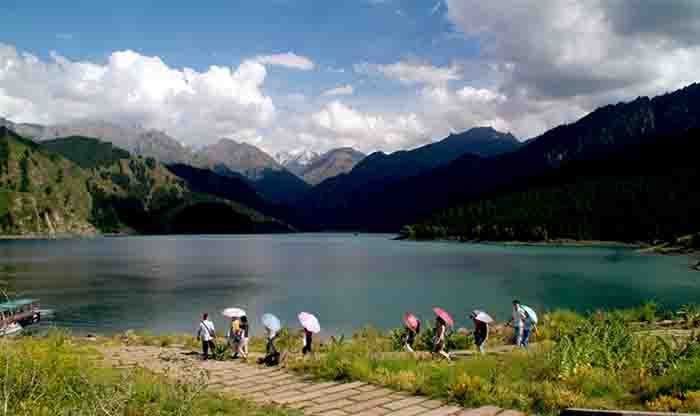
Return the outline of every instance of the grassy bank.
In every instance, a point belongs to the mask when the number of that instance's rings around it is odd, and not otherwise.
[[[359,380],[387,386],[400,390],[447,400],[468,407],[494,405],[536,413],[556,414],[566,407],[619,408],[670,411],[700,412],[700,338],[693,336],[685,338],[651,335],[654,323],[659,317],[655,304],[648,304],[639,309],[596,313],[585,317],[569,311],[558,311],[545,316],[541,325],[538,347],[531,350],[472,357],[450,363],[425,359],[417,359],[407,354],[377,354],[396,345],[395,337],[383,336],[371,331],[363,331],[348,341],[327,344],[317,358],[292,361],[290,367],[326,380]],[[696,327],[699,321],[696,307],[686,307],[684,316],[673,314],[675,318],[688,317],[687,321],[677,321],[676,326]],[[502,337],[490,345],[502,343]]]
[[[608,409],[639,409],[661,411],[700,412],[700,337],[696,333],[700,325],[700,306],[687,305],[677,311],[665,309],[651,301],[637,308],[603,311],[583,315],[568,311],[557,311],[543,315],[535,340],[537,344],[529,351],[520,350],[483,356],[475,355],[449,363],[430,359],[426,352],[416,357],[400,352],[402,331],[398,329],[386,334],[368,327],[349,337],[331,338],[317,343],[315,357],[302,357],[298,354],[291,354],[287,365],[291,369],[323,380],[346,381],[363,381],[407,392],[426,395],[468,407],[491,405],[541,414],[556,414],[566,407],[586,407]],[[162,346],[180,345],[194,349],[200,348],[191,336],[159,336],[131,333],[122,335],[108,342],[121,342]],[[298,352],[302,346],[300,334],[283,329],[277,345],[280,350]],[[507,344],[511,329],[501,326],[493,326],[489,342],[490,350]],[[469,333],[460,332],[450,335],[448,343],[450,349],[473,349],[473,338]],[[428,351],[432,348],[432,329],[426,328],[416,340],[417,350]],[[263,351],[263,338],[252,338],[251,351]],[[230,359],[230,353],[221,347],[218,359]]]
[[[193,380],[189,383],[174,383],[164,378],[139,369],[127,370],[100,367],[98,363],[100,356],[89,344],[60,332],[53,332],[45,337],[21,337],[13,339],[0,339],[0,416],[45,415],[126,415],[130,416],[151,415],[196,415],[229,415],[286,416],[294,413],[274,408],[259,408],[245,401],[232,399],[205,392],[205,379]]]

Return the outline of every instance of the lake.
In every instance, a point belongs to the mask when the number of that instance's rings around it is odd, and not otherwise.
[[[129,329],[147,329],[154,333],[193,332],[202,311],[209,311],[219,327],[226,321],[216,312],[231,305],[244,308],[254,319],[254,332],[261,333],[257,318],[266,311],[276,314],[288,325],[297,326],[296,316],[301,310],[317,314],[326,334],[348,333],[368,323],[381,328],[398,327],[405,311],[432,319],[431,308],[439,305],[453,314],[458,326],[467,324],[469,310],[483,308],[499,319],[508,319],[513,297],[541,311],[556,308],[573,308],[583,312],[603,308],[636,306],[652,298],[672,308],[700,300],[700,273],[688,270],[688,257],[647,255],[625,248],[514,246],[427,242],[391,241],[389,235],[316,234],[284,235],[127,237],[65,240],[0,240],[0,279],[10,280],[23,295],[42,299],[42,307],[56,309],[55,324],[82,333],[108,334]]]

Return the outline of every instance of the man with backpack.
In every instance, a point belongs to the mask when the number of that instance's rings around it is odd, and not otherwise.
[[[204,313],[200,322],[197,333],[197,339],[202,341],[203,357],[204,361],[208,359],[208,354],[210,347],[213,351],[215,347],[214,340],[216,336],[215,332],[215,328],[213,322],[208,319],[208,313]]]

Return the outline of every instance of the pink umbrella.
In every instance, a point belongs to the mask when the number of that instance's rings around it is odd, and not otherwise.
[[[313,315],[309,313],[305,312],[301,312],[298,316],[299,321],[304,328],[313,333],[317,333],[321,330],[319,322],[317,318]]]
[[[449,313],[438,307],[434,307],[433,310],[437,316],[441,318],[450,326],[454,326],[454,321],[450,315]]]
[[[419,321],[417,317],[410,313],[406,313],[404,316],[404,322],[407,327],[414,332],[416,331],[419,325]]]

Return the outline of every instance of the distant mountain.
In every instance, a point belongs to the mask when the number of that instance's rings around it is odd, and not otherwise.
[[[365,158],[364,154],[351,148],[337,148],[318,156],[310,161],[298,174],[306,182],[312,185],[316,185],[327,179],[349,172],[361,161]]]
[[[276,161],[310,185],[316,185],[322,182],[326,179],[348,172],[366,156],[362,153],[350,148],[337,148],[322,154],[307,150],[296,152],[280,152],[275,155]]]
[[[287,170],[269,155],[260,149],[250,144],[237,142],[229,139],[222,139],[218,142],[205,147],[196,154],[196,158],[201,158],[204,162],[195,161],[196,166],[209,168],[218,174],[235,177],[239,175],[246,177],[256,190],[271,202],[287,204],[295,201],[308,190],[309,186],[302,180]]]
[[[300,177],[302,176],[302,173],[310,163],[320,156],[317,152],[306,150],[296,152],[279,152],[275,154],[275,160],[281,165],[291,172]]]
[[[274,158],[255,146],[244,142],[239,142],[229,139],[221,139],[216,143],[206,146],[199,151],[198,155],[203,157],[213,166],[221,165],[232,171],[243,175],[253,180],[261,179],[262,173],[266,170],[282,170],[284,169]]]
[[[608,159],[615,152],[623,152],[665,136],[675,135],[687,130],[700,127],[700,84],[694,84],[675,92],[653,98],[642,97],[631,102],[605,106],[593,112],[574,123],[556,127],[529,141],[519,149],[488,158],[467,154],[442,167],[379,188],[366,186],[363,193],[357,192],[341,206],[331,204],[319,198],[309,205],[309,214],[330,225],[377,230],[396,231],[404,224],[411,224],[437,210],[471,200],[541,175],[571,163],[594,163]],[[351,173],[358,171],[359,165]]]
[[[75,123],[46,126],[31,124],[19,124],[0,118],[0,125],[4,125],[24,137],[37,141],[44,141],[58,138],[75,136],[97,138],[126,150],[135,155],[154,158],[164,163],[190,163],[193,158],[192,151],[175,139],[160,131],[144,129],[139,127],[128,127],[102,121],[80,121]]]
[[[511,134],[499,132],[489,127],[472,128],[460,134],[454,134],[440,141],[407,151],[400,151],[390,154],[379,152],[374,153],[361,160],[348,174],[342,174],[324,181],[310,191],[296,206],[298,210],[309,213],[311,217],[321,221],[326,228],[363,228],[364,219],[354,218],[356,214],[352,212],[355,207],[370,208],[371,204],[367,198],[374,193],[380,193],[389,185],[426,173],[433,169],[449,164],[465,154],[477,155],[486,157],[514,151],[520,147],[520,142]],[[364,207],[365,202],[370,205]]]
[[[288,226],[233,200],[192,191],[185,182],[172,174],[153,158],[133,157],[126,151],[96,139],[76,136],[37,143],[23,138],[5,127],[0,127],[0,234],[24,235],[93,234],[99,232],[184,233],[221,233],[289,231]]]

